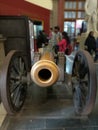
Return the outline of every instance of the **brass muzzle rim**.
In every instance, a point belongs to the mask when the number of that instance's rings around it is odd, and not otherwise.
[[[52,61],[46,60],[41,60],[37,62],[32,66],[31,71],[31,78],[38,86],[43,87],[47,87],[52,85],[58,80],[59,74],[59,69],[57,65]],[[45,78],[41,77],[40,76],[40,72],[44,73],[42,74],[44,77]],[[48,76],[46,79],[45,77],[47,74],[48,72]]]

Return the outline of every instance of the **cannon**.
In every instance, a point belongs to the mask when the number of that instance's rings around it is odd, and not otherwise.
[[[34,82],[39,86],[43,87],[47,87],[52,85],[58,80],[59,74],[59,70],[58,66],[54,63],[54,59],[52,53],[48,52],[43,52],[45,53],[41,56],[40,60],[35,63],[31,69],[31,77]]]
[[[66,56],[62,53],[58,53],[58,64],[55,63],[55,60],[52,54],[48,52],[46,52],[42,55],[38,53],[35,53],[34,65],[31,67],[31,71],[29,73],[28,71],[27,62],[25,53],[24,53],[20,51],[13,51],[13,50],[9,52],[4,61],[4,63],[2,67],[0,79],[1,93],[2,102],[3,102],[5,108],[9,114],[12,114],[18,112],[21,108],[22,107],[25,100],[26,95],[27,87],[30,81],[30,77],[31,77],[31,81],[35,83],[40,87],[50,87],[57,82],[63,82],[64,80],[64,74],[66,70],[66,73],[72,73],[72,78],[71,77],[73,95],[73,99],[75,108],[75,112],[80,115],[86,115],[90,114],[94,106],[95,101],[96,97],[96,76],[93,62],[92,58],[89,53],[83,50],[79,51],[74,55],[67,56]],[[68,67],[64,72],[64,70],[65,64]],[[72,66],[71,70],[73,71],[71,72],[69,71],[70,66]],[[70,61],[72,57],[73,56],[74,60],[70,62]]]
[[[96,98],[97,84],[95,68],[93,60],[91,56],[87,51],[83,50],[81,50],[73,52],[69,55],[67,55],[61,52],[59,52],[55,55],[53,51],[47,46],[44,50],[43,53],[35,52],[34,51],[33,62],[32,64],[31,61],[28,61],[28,52],[31,51],[27,49],[27,51],[15,49],[9,49],[11,50],[7,53],[2,66],[0,73],[0,92],[1,100],[8,114],[14,114],[21,110],[22,107],[24,103],[26,96],[27,89],[30,83],[34,83],[38,86],[43,88],[50,87],[58,82],[64,83],[65,81],[65,73],[72,76],[71,77],[70,82],[71,82],[73,97],[73,101],[74,105],[75,113],[82,116],[83,115],[88,115],[92,112],[95,102]]]

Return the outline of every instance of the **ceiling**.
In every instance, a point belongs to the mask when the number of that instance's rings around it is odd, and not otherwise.
[[[52,0],[24,0],[26,1],[34,4],[47,9],[52,10],[53,8],[53,4]]]

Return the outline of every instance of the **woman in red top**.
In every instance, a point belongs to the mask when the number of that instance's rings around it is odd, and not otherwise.
[[[67,32],[62,32],[62,39],[58,44],[60,53],[61,52],[65,52],[66,49],[70,43],[70,40],[68,36]]]

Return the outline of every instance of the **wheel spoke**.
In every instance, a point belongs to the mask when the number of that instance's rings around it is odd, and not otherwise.
[[[20,79],[20,77],[18,76],[11,75],[10,78],[10,80],[16,81]]]
[[[26,93],[26,88],[22,85],[21,85],[18,95],[18,96],[15,102],[15,106],[19,106],[23,103]]]
[[[15,74],[20,74],[19,66],[19,62],[17,57],[16,61],[15,59],[12,64],[13,64],[13,70],[17,73]]]
[[[20,86],[22,85],[19,85],[16,90],[16,91],[13,92],[12,101],[14,105],[15,105],[15,104],[20,92]]]
[[[22,100],[21,102],[20,99],[21,93],[19,92],[15,102],[14,103],[15,106],[17,107],[21,105],[22,104]]]
[[[12,84],[14,85],[10,87],[10,91],[11,95],[15,90],[16,92],[17,87],[18,88],[20,84],[19,80],[16,84],[16,82]]]
[[[23,74],[24,70],[24,64],[21,57],[19,59],[19,64],[20,74]]]

